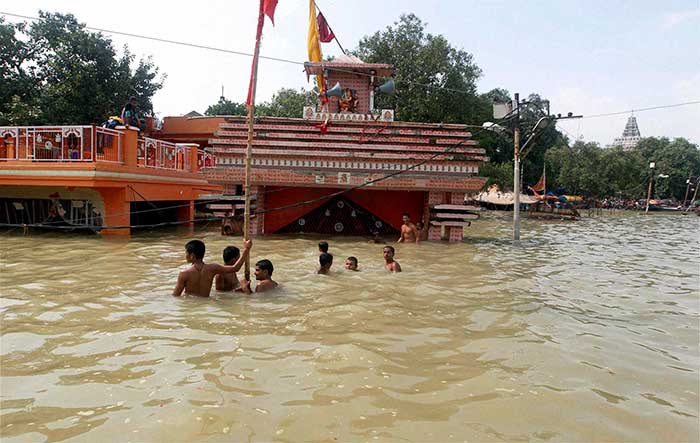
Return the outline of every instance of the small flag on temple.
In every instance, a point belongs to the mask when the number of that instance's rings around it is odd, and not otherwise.
[[[335,37],[334,33],[330,28],[325,18],[321,12],[318,13],[317,20],[319,37],[320,41],[324,43],[328,43],[332,41]]]
[[[270,19],[273,25],[274,25],[274,14],[276,6],[277,6],[278,0],[263,0],[264,4],[263,3],[263,8],[264,14],[268,16]]]

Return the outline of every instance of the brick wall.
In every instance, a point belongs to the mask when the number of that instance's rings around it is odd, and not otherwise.
[[[356,89],[358,101],[357,102],[356,113],[369,113],[369,105],[370,77],[362,75],[362,76],[349,73],[332,71],[329,74],[327,82],[329,90],[338,82],[339,82],[342,88]],[[338,99],[333,97],[329,100],[330,112],[339,112]]]

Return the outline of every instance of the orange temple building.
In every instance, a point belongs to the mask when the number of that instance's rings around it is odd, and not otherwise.
[[[486,160],[484,150],[477,147],[465,125],[399,122],[394,120],[394,110],[374,110],[374,95],[381,92],[376,78],[393,76],[393,65],[364,63],[355,57],[344,56],[331,62],[305,63],[308,76],[322,75],[326,84],[339,86],[330,90],[327,105],[305,108],[300,118],[259,117],[255,120],[251,180],[256,206],[256,216],[251,225],[252,234],[315,232],[336,235],[397,234],[402,222],[402,213],[409,213],[414,222],[421,221],[430,226],[429,239],[449,238],[454,241],[462,239],[464,228],[475,214],[465,213],[464,196],[482,188],[486,179],[479,176],[479,165]],[[212,121],[218,126],[208,143],[216,157],[216,165],[205,169],[205,175],[211,183],[222,185],[226,194],[240,196],[242,192],[247,138],[247,124],[244,116]],[[193,119],[193,125],[203,125],[203,119]],[[177,136],[164,131],[163,137]]]

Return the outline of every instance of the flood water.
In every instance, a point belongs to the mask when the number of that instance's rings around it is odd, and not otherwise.
[[[393,276],[383,271],[381,247],[356,238],[330,239],[335,272],[328,276],[315,275],[317,238],[269,237],[255,240],[252,259],[270,258],[275,266],[274,277],[284,288],[270,296],[244,297],[217,293],[210,299],[170,296],[179,269],[184,266],[183,244],[192,237],[185,230],[139,234],[126,241],[53,234],[3,234],[0,260],[1,322],[0,436],[3,442],[197,442],[398,441],[421,442],[484,441],[699,441],[700,216],[617,214],[569,222],[523,222],[523,243],[511,245],[509,219],[491,215],[474,223],[464,244],[397,245],[397,258],[405,272]],[[208,244],[206,260],[220,262],[222,249],[231,242],[240,246],[240,238],[221,238],[213,227],[194,233]],[[362,272],[343,272],[342,263],[348,255],[358,256]]]

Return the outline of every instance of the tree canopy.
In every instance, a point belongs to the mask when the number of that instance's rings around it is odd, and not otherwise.
[[[399,20],[384,30],[362,38],[353,53],[367,63],[389,63],[395,65],[398,93],[394,95],[379,95],[376,99],[377,108],[395,109],[397,118],[404,121],[443,122],[448,123],[476,121],[480,110],[479,98],[476,93],[476,83],[482,72],[473,59],[473,55],[464,50],[453,47],[444,36],[427,33],[424,22],[414,14],[400,15]]]
[[[641,140],[635,149],[630,151],[623,151],[621,147],[601,148],[597,143],[577,141],[571,146],[558,146],[547,151],[545,158],[547,167],[548,185],[550,189],[561,187],[570,193],[596,197],[608,197],[641,198],[646,197],[646,191],[652,171],[655,176],[654,196],[683,200],[686,189],[686,181],[691,174],[696,176],[700,170],[700,152],[697,146],[682,138],[673,139],[649,137]],[[653,160],[656,164],[655,170],[651,171],[648,164]]]
[[[125,46],[122,56],[118,57],[110,39],[100,33],[90,32],[71,14],[39,12],[42,20],[31,23],[7,23],[0,18],[0,105],[0,125],[76,124],[97,123],[104,121],[108,116],[118,114],[130,96],[138,97],[140,110],[145,115],[151,115],[153,111],[151,98],[162,86],[163,76],[158,76],[158,69],[149,58],[139,60],[134,68],[135,58]]]
[[[294,118],[301,118],[304,106],[314,106],[317,101],[317,93],[313,90],[308,90],[302,89],[298,91],[290,88],[282,88],[274,94],[270,101],[256,104],[255,112],[257,116],[289,117]],[[241,103],[233,102],[221,97],[218,103],[209,106],[205,112],[205,115],[247,115],[247,108],[245,103]]]

